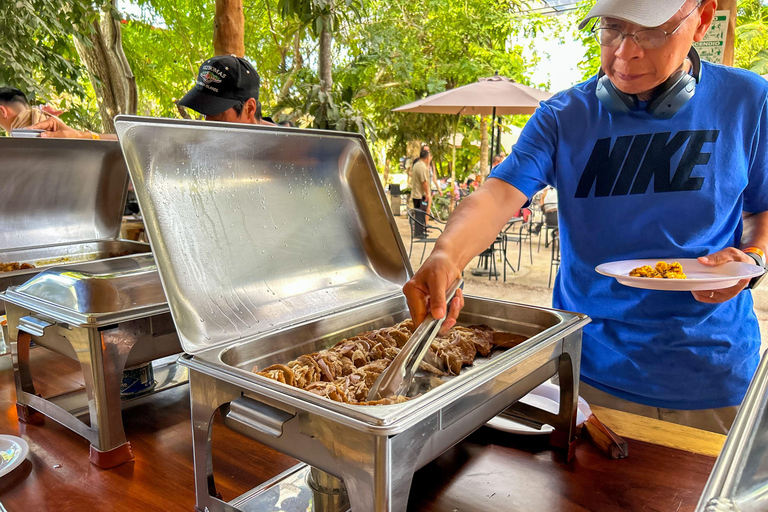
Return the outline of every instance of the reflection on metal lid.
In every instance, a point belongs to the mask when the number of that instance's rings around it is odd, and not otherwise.
[[[119,116],[116,125],[175,322],[185,350],[190,353],[252,337],[268,331],[399,292],[412,272],[363,137],[345,133],[242,125],[167,120]]]
[[[125,312],[148,307],[163,306],[166,302],[152,254],[140,256],[124,257],[98,262],[46,270],[22,285],[8,290],[7,295],[11,302],[21,299],[38,303],[37,311],[44,313],[47,306],[77,314],[88,315]]]
[[[0,137],[0,151],[3,161],[0,171],[0,215],[3,225],[0,235],[0,250],[118,238],[128,184],[128,174],[118,143],[114,141],[102,141],[38,138],[31,139]]]

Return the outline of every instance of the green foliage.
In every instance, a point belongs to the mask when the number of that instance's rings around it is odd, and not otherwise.
[[[493,75],[495,71],[526,84],[527,67],[520,48],[515,45],[515,38],[526,31],[535,32],[544,20],[523,21],[515,16],[521,5],[517,0],[467,0],[463,2],[448,0],[428,0],[424,2],[410,2],[403,0],[370,0],[361,23],[350,27],[344,39],[347,46],[345,61],[334,70],[334,78],[350,91],[351,103],[369,116],[377,129],[377,136],[388,143],[390,159],[404,154],[409,141],[417,140],[430,144],[439,174],[444,176],[450,173],[446,164],[450,159],[450,142],[454,121],[453,116],[428,114],[392,113],[393,108],[426,96],[475,81],[479,78]],[[474,117],[463,117],[458,128],[472,140],[479,140],[478,119]],[[467,162],[457,162],[457,168],[472,167],[479,157],[479,149],[476,156],[471,152],[467,153]],[[461,161],[465,154],[459,151],[457,155]]]
[[[90,23],[98,16],[93,2],[78,0],[59,1],[55,0],[9,0],[0,11],[0,85],[7,85],[19,88],[31,97],[38,96],[42,99],[48,99],[57,93],[69,92],[84,97],[85,92],[79,78],[84,74],[70,37],[75,37],[86,43]]]
[[[310,27],[317,38],[323,30],[324,19],[330,22],[328,29],[331,33],[336,33],[340,28],[342,21],[349,21],[354,18],[358,20],[363,6],[361,0],[278,0],[278,7],[283,19],[295,18],[305,27]]]
[[[122,27],[123,47],[137,82],[139,94],[139,114],[166,117],[180,117],[174,102],[178,100],[193,86],[199,65],[212,54],[214,2],[172,1],[159,1],[141,0],[135,3],[141,7],[141,15],[127,20]]]
[[[764,6],[760,0],[741,0],[738,5],[737,27],[736,32],[737,36],[735,48],[735,65],[743,68],[752,70],[759,74],[768,74],[768,7]]]

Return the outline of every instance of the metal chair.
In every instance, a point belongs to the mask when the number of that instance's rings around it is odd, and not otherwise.
[[[531,264],[533,264],[532,253],[532,231],[534,224],[534,216],[530,215],[527,221],[512,223],[508,225],[502,233],[504,241],[503,245],[504,265],[504,281],[506,278],[506,266],[508,265],[515,272],[520,269],[521,265],[522,247],[522,243],[526,240],[529,244],[529,256]],[[509,242],[516,242],[518,245],[518,265],[516,269],[509,261],[507,255],[507,251]]]
[[[439,221],[423,210],[413,208],[408,210],[408,214],[411,236],[411,241],[408,256],[411,257],[414,242],[424,244],[420,264],[423,262],[427,244],[436,242],[438,237],[442,233],[442,229],[435,226],[429,226],[427,223],[427,218],[438,224]]]
[[[546,211],[542,209],[543,222],[539,232],[538,248],[537,251],[538,253],[541,246],[541,234],[544,233],[545,237],[545,247],[549,247],[552,242],[552,238],[554,238],[554,231],[558,229],[558,212],[556,208]]]
[[[557,268],[559,272],[560,260],[560,248],[559,229],[555,228],[552,233],[551,247],[552,251],[551,255],[550,270],[548,287],[552,287],[553,268]],[[555,277],[557,273],[555,270]]]

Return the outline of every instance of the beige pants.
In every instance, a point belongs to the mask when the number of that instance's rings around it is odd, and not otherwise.
[[[738,411],[738,406],[714,409],[694,410],[677,410],[652,407],[625,400],[614,396],[581,382],[579,386],[579,395],[585,399],[590,404],[626,412],[642,416],[722,434],[727,434],[733,422]]]

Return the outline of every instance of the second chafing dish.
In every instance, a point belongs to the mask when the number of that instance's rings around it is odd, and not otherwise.
[[[0,153],[3,157],[3,164],[0,168],[0,216],[3,220],[3,228],[0,232],[0,263],[27,263],[37,267],[0,273],[0,291],[22,284],[46,267],[61,266],[133,254],[150,252],[149,244],[118,239],[129,179],[118,142],[56,139],[38,139],[0,138]],[[0,315],[4,311],[0,302]]]
[[[124,368],[165,358],[181,352],[181,347],[170,316],[153,257],[149,254],[45,270],[21,286],[9,288],[3,295],[7,311],[7,328],[13,359],[18,415],[21,421],[32,422],[40,412],[91,441],[90,461],[103,468],[113,467],[134,458],[123,428],[122,407],[130,401],[121,399],[120,390]],[[29,357],[30,341],[81,363],[86,388],[48,397],[38,396],[33,382]],[[186,382],[186,369],[180,368],[172,361],[155,362],[156,392]],[[89,417],[88,423],[80,420],[85,414]]]

